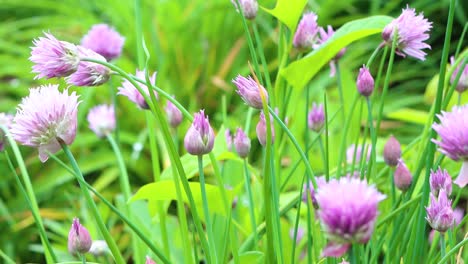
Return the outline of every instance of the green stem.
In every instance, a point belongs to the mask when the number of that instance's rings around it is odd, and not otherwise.
[[[251,220],[252,231],[254,236],[255,249],[257,249],[258,237],[257,239],[256,231],[257,227],[256,223],[255,210],[255,204],[254,204],[252,192],[251,187],[251,179],[247,163],[247,159],[244,159],[244,163],[245,183],[245,187],[248,195],[249,203],[250,220]]]
[[[339,94],[339,98],[341,106],[344,106],[344,100],[342,84],[341,79],[341,72],[339,64],[339,61],[336,61],[336,71],[337,85]],[[346,121],[345,120],[345,115],[346,117],[345,111],[346,111],[345,107],[342,107],[342,122]]]
[[[318,140],[321,153],[323,161],[324,167],[324,171],[326,172],[328,171],[327,166],[327,162],[326,153],[323,142],[321,135],[319,135],[319,140]],[[329,177],[328,173],[325,173],[326,177],[326,180],[328,183]]]
[[[80,254],[81,260],[82,260],[82,264],[86,264],[86,258],[85,254]]]
[[[432,129],[427,143],[428,145],[428,149],[426,165],[426,173],[423,188],[423,194],[419,209],[418,223],[416,231],[416,237],[411,259],[413,263],[419,258],[422,250],[422,245],[421,241],[424,236],[424,230],[426,225],[420,223],[424,222],[425,209],[424,206],[428,200],[429,194],[429,182],[430,170],[433,164],[436,146],[431,140],[437,136],[436,130]],[[438,119],[436,115],[440,113],[444,87],[447,61],[450,49],[450,44],[455,8],[456,0],[450,0],[449,16],[448,18],[443,50],[440,65],[439,78],[436,98],[434,105],[434,112],[433,119],[435,123]]]
[[[371,138],[372,142],[371,149],[371,158],[368,166],[367,181],[370,179],[373,172],[373,165],[376,161],[376,131],[374,130],[372,114],[372,108],[371,103],[369,97],[366,97],[367,104],[368,108],[368,119]],[[361,160],[365,160],[366,158],[366,151],[365,153],[363,148],[363,153],[361,153]]]
[[[199,174],[201,193],[204,213],[207,233],[209,246],[210,246],[210,251],[213,252],[214,256],[212,256],[216,259],[212,260],[212,261],[216,263],[217,261],[216,252],[214,242],[214,238],[212,230],[213,226],[212,227],[211,219],[209,211],[208,203],[205,186],[205,182],[203,162],[203,155],[198,155],[198,162]]]
[[[394,176],[394,172],[392,168],[390,169],[389,170],[389,178],[391,182],[391,186],[392,200],[392,205],[395,205],[396,201],[396,192]]]
[[[459,250],[464,244],[468,243],[468,237],[466,238],[465,238],[459,243],[449,251],[445,255],[438,263],[438,264],[442,264],[447,263],[447,260]]]
[[[254,34],[260,58],[260,60],[262,64],[264,73],[265,81],[268,93],[272,95],[272,99],[270,99],[274,102],[275,101],[274,97],[274,93],[272,92],[272,88],[273,89],[271,84],[270,77],[268,69],[268,65],[267,65],[263,49],[263,44],[260,37],[258,30],[257,23],[255,20],[252,24]]]
[[[468,29],[468,22],[466,22],[464,26],[464,28],[460,37],[455,54],[455,58],[457,58],[463,44],[464,38],[466,33]]]
[[[19,150],[18,146],[12,136],[9,132],[7,128],[0,124],[0,130],[3,130],[8,141],[13,151],[13,153],[18,164],[27,194],[25,198],[29,199],[31,206],[31,211],[35,218],[36,224],[39,231],[41,242],[43,244],[47,263],[56,263],[57,259],[50,243],[47,237],[40,213],[37,201],[34,192],[33,187],[22,156]]]
[[[373,52],[369,58],[366,64],[366,67],[369,68],[372,64],[374,60],[378,54],[381,49],[381,48],[380,44]]]
[[[440,236],[440,244],[441,254],[441,258],[444,258],[446,249],[445,240],[445,233],[442,233],[441,231]]]
[[[114,257],[116,263],[120,264],[124,264],[125,262],[116,244],[111,235],[107,229],[103,220],[95,203],[85,185],[82,184],[80,180],[85,181],[83,176],[73,155],[66,144],[60,140],[59,141],[61,145],[75,172],[74,174],[79,182],[80,187],[90,210],[94,217],[100,230]]]
[[[395,28],[393,34],[393,39],[392,43],[390,56],[387,69],[386,76],[384,82],[383,90],[381,95],[379,108],[378,111],[377,122],[376,127],[376,131],[379,131],[382,118],[383,110],[385,102],[385,98],[388,91],[390,80],[393,65],[397,43],[398,36],[398,32]]]
[[[162,252],[155,247],[153,242],[148,239],[138,227],[128,218],[123,214],[111,203],[106,199],[96,190],[82,178],[80,178],[76,171],[68,166],[57,157],[53,153],[48,155],[63,167],[69,172],[77,178],[78,182],[84,186],[95,195],[112,211],[126,224],[130,227],[131,230],[135,232],[138,236],[148,247],[152,252],[158,256],[163,263],[170,263],[170,261],[166,258]]]
[[[338,157],[338,163],[336,175],[337,178],[340,178],[341,176],[342,163],[344,155],[346,151],[346,140],[348,135],[348,131],[351,123],[353,111],[349,111],[348,116],[345,121],[344,126],[344,130],[342,133],[340,149]],[[350,108],[351,110],[355,109],[355,107],[359,97],[359,93],[356,93]]]
[[[444,96],[444,100],[442,104],[442,109],[446,109],[454,92],[463,72],[462,70],[461,70],[457,72],[457,73],[447,92]],[[452,76],[457,66],[461,69],[465,69],[463,68],[467,65],[468,59],[468,50],[464,52],[461,55],[455,62],[448,72],[448,76]],[[458,93],[458,103],[460,104],[461,97],[461,93]]]

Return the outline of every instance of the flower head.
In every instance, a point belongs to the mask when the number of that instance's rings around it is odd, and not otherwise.
[[[433,142],[439,146],[439,151],[455,161],[468,159],[468,105],[458,107],[454,107],[451,112],[444,112],[438,115],[441,124],[434,123],[432,126],[435,131],[439,134],[441,140],[433,140]]]
[[[428,32],[432,27],[432,22],[429,22],[421,13],[417,15],[415,10],[407,6],[407,8],[402,10],[402,14],[387,25],[382,32],[382,37],[387,45],[391,45],[392,43],[394,32],[397,31],[397,54],[403,57],[407,55],[423,61],[425,60],[426,53],[421,50],[432,47],[423,41],[425,41],[430,38]]]
[[[34,64],[31,71],[38,74],[34,79],[43,78],[63,77],[69,75],[77,70],[79,62],[78,49],[74,44],[56,39],[51,33],[44,33],[45,37],[40,37],[33,41],[34,46],[32,47],[30,59]]]
[[[452,193],[452,179],[451,177],[446,170],[443,170],[439,167],[437,171],[432,171],[431,169],[430,180],[430,188],[432,193],[436,196],[438,196],[440,189],[444,189],[448,196]]]
[[[266,146],[267,131],[265,115],[264,116],[263,110],[260,114],[260,118],[258,124],[257,122],[256,130],[257,136],[259,141],[262,146]],[[275,133],[274,131],[273,118],[271,114],[270,113],[270,117],[271,137],[271,144],[275,143],[274,142]]]
[[[2,126],[6,129],[10,129],[14,116],[13,115],[4,113],[0,113],[0,126]],[[6,140],[5,135],[6,137],[4,130],[0,128],[0,152],[4,150]]]
[[[463,69],[459,80],[457,84],[456,89],[459,93],[461,93],[468,89],[468,63]],[[460,66],[461,68],[460,64],[454,71],[450,79],[450,83],[453,84],[454,80],[455,82],[456,77],[460,70]],[[452,56],[450,60],[453,67],[455,64],[455,60],[453,56]]]
[[[195,113],[193,122],[191,126],[188,130],[185,136],[184,141],[184,145],[189,154],[195,155],[199,155],[208,154],[213,149],[215,137],[214,132],[209,122],[208,116],[205,116],[203,109],[199,113]]]
[[[323,106],[322,104],[317,105],[316,103],[313,103],[312,109],[309,111],[308,116],[308,128],[316,132],[319,132],[322,128],[324,124],[325,119],[325,115],[324,111]]]
[[[86,119],[88,120],[90,129],[99,137],[104,137],[115,129],[115,114],[113,105],[98,105],[91,109],[88,114]]]
[[[369,97],[372,93],[374,89],[374,80],[368,69],[364,64],[363,67],[360,68],[356,83],[357,88],[359,93],[365,97]]]
[[[48,85],[35,88],[31,88],[29,96],[23,98],[21,103],[18,107],[14,122],[10,130],[15,140],[24,145],[38,148],[40,161],[45,162],[48,158],[48,152],[55,153],[61,148],[61,141],[70,146],[75,139],[77,127],[77,108],[79,104],[78,97],[75,92],[68,94],[68,89],[61,92],[58,89],[58,85]]]
[[[363,148],[366,149],[367,149],[366,160],[367,162],[369,159],[371,154],[372,146],[370,145],[366,146],[365,144],[364,146],[358,145],[357,150],[355,144],[353,144],[349,146],[346,151],[346,157],[347,163],[352,163],[355,152],[356,152],[356,155],[354,159],[356,163],[360,163],[363,153]]]
[[[310,196],[313,206],[317,208],[316,194],[315,188],[314,187],[312,181],[308,181],[310,182],[304,184],[303,186],[302,197],[302,201],[307,204],[308,198]],[[317,183],[319,189],[323,184],[326,184],[326,180],[324,176],[320,176],[315,178]]]
[[[318,43],[313,46],[315,50],[316,49],[320,48],[325,42],[333,36],[335,32],[332,27],[331,25],[328,25],[326,31],[323,27],[319,27],[319,34],[320,36],[317,42]],[[336,72],[336,61],[340,59],[344,54],[346,50],[346,48],[342,48],[329,63],[330,67],[330,77],[331,77],[335,76]]]
[[[183,117],[181,111],[169,100],[167,100],[167,103],[165,109],[170,125],[174,128],[178,127],[182,121]]]
[[[396,169],[394,175],[394,182],[396,187],[400,190],[404,192],[405,191],[411,186],[412,180],[412,175],[411,173],[404,162],[400,159],[397,164]]]
[[[383,155],[385,163],[389,166],[393,167],[397,165],[399,160],[401,157],[401,146],[398,140],[392,135],[391,135],[384,147]]]
[[[67,83],[71,85],[80,86],[98,86],[103,84],[109,80],[111,72],[110,69],[100,64],[92,62],[81,60],[76,71],[72,74],[66,78]],[[89,49],[79,46],[78,49],[80,58],[90,58],[106,62],[106,59],[97,53]]]
[[[92,242],[90,235],[87,229],[81,225],[78,218],[74,218],[73,221],[68,237],[68,251],[72,254],[74,255],[80,253],[78,254],[83,254],[88,252],[91,248]]]
[[[426,207],[427,214],[426,219],[429,223],[432,228],[440,232],[445,232],[454,225],[454,218],[453,211],[451,205],[451,201],[448,199],[447,194],[444,189],[441,189],[437,200],[431,192],[430,197],[430,203],[428,207]]]
[[[109,61],[116,58],[120,56],[122,51],[123,45],[126,39],[123,37],[116,31],[107,24],[96,24],[91,28],[81,41],[81,45],[86,48],[90,49],[101,55]]]
[[[293,39],[293,44],[296,48],[303,49],[311,49],[317,40],[317,35],[319,30],[317,22],[317,16],[314,12],[305,13],[300,21]]]
[[[124,80],[121,87],[118,88],[119,91],[118,94],[126,96],[129,100],[135,103],[141,109],[149,109],[149,107],[143,96],[138,90],[138,89],[133,86],[128,80]],[[140,79],[144,80],[146,79],[145,75],[146,75],[145,71],[146,70],[142,71],[137,70],[135,76]],[[156,78],[156,72],[154,72],[150,77],[150,83],[155,86]],[[143,84],[139,83],[140,88],[148,95],[149,95],[149,91],[147,86]],[[157,97],[157,93],[155,92],[156,97]]]
[[[239,13],[239,7],[238,9],[237,1],[238,1],[241,7],[244,17],[251,20],[255,18],[257,14],[258,10],[258,5],[257,0],[231,0],[231,1]]]
[[[265,98],[266,102],[268,102],[268,94],[264,87],[258,83],[251,77],[246,78],[240,75],[239,75],[232,81],[237,87],[237,92],[241,97],[247,105],[257,109],[263,109],[262,98],[262,93]]]
[[[319,207],[317,214],[329,242],[321,255],[328,256],[339,257],[344,254],[352,243],[366,243],[370,238],[373,232],[378,212],[377,207],[379,202],[385,199],[385,195],[378,192],[376,188],[359,179],[343,177],[339,179],[332,179],[327,183],[320,186],[315,197]]]
[[[249,138],[244,132],[241,128],[237,128],[237,130],[234,139],[234,145],[236,150],[238,154],[241,158],[245,158],[248,157],[251,145],[251,142]]]

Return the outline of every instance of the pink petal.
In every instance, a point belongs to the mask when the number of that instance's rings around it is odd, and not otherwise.
[[[329,242],[323,250],[322,253],[323,258],[324,257],[340,257],[344,255],[346,253],[350,246],[350,244],[336,244],[332,242],[330,242],[330,244]]]
[[[454,182],[456,184],[461,188],[468,184],[468,161],[464,161],[461,168],[460,172],[457,178]]]

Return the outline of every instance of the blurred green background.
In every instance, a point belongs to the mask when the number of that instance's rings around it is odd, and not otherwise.
[[[220,128],[222,121],[221,96],[226,98],[228,118],[223,126],[233,128],[244,123],[247,108],[236,94],[230,81],[238,74],[248,75],[249,53],[241,20],[229,0],[142,0],[142,24],[146,43],[151,54],[150,71],[157,71],[157,85],[173,94],[192,112],[205,108],[215,128]],[[61,39],[77,44],[94,23],[106,23],[112,26],[126,38],[123,55],[114,63],[133,74],[137,66],[134,0],[77,0],[47,1],[0,0],[0,112],[14,113],[20,98],[28,94],[28,88],[47,83],[62,83],[61,87],[67,87],[61,80],[33,80],[32,64],[28,59],[33,39],[41,36],[43,31],[49,31]],[[428,43],[432,46],[425,62],[397,57],[391,80],[391,91],[386,100],[385,116],[380,135],[396,134],[402,143],[407,143],[420,133],[426,118],[425,113],[432,100],[435,88],[428,84],[438,74],[449,1],[417,0],[408,4],[434,23]],[[47,230],[54,247],[62,251],[61,255],[67,260],[66,240],[72,217],[78,215],[86,219],[79,190],[72,176],[52,161],[42,164],[38,161],[36,150],[21,148],[30,173]],[[112,78],[110,82],[100,87],[75,89],[84,101],[79,108],[79,133],[72,148],[88,181],[111,200],[118,201],[117,165],[106,141],[98,139],[88,128],[85,119],[88,109],[98,103],[110,103],[114,92],[120,84],[119,78]],[[0,155],[0,249],[18,262],[43,262],[39,238],[32,216],[12,177],[3,155]],[[134,189],[152,181],[145,115],[124,97],[117,96],[119,123],[119,136],[128,165]],[[317,12],[321,26],[330,24],[336,29],[348,21],[378,14],[396,17],[406,5],[406,1],[347,1],[319,0],[309,2],[306,10]],[[340,62],[345,95],[354,92],[356,73],[382,39],[376,35],[352,44]],[[257,19],[271,76],[276,76],[277,58],[278,21],[260,9]],[[312,97],[321,102],[325,89],[332,106],[337,103],[336,80],[329,77],[329,70],[327,65],[310,83]],[[467,1],[458,1],[452,37],[451,55],[453,54],[467,19]],[[113,232],[123,252],[128,253],[129,236],[121,232],[122,226],[113,215],[107,215],[109,223],[114,226]],[[303,120],[305,113],[292,107],[287,113],[296,124]],[[256,163],[260,153],[257,141],[253,139],[254,151],[251,160]],[[142,206],[142,223],[150,228],[151,220]],[[303,91],[295,91],[291,98],[303,104]],[[185,121],[177,132],[182,139],[189,124]],[[262,7],[273,8],[275,0],[259,1]],[[296,134],[304,133],[305,126],[301,124],[293,128]],[[160,162],[165,166],[169,159],[163,155]],[[360,125],[354,122],[352,131],[358,132]],[[253,129],[249,137],[256,138]],[[141,151],[136,143],[142,143]]]

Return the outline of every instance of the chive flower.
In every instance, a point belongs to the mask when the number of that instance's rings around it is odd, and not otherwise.
[[[293,43],[294,47],[301,49],[312,49],[313,45],[317,42],[319,28],[317,22],[317,16],[313,11],[308,13],[304,14],[299,23],[296,31],[294,36]]]
[[[10,114],[4,113],[0,113],[0,126],[2,126],[7,129],[10,129],[14,116]],[[4,150],[6,141],[6,135],[3,129],[0,129],[0,152]]]
[[[166,105],[165,109],[169,123],[173,128],[177,128],[180,124],[182,122],[183,118],[182,112],[169,100],[168,99]]]
[[[101,55],[108,61],[117,58],[121,55],[124,42],[125,42],[125,38],[120,35],[115,29],[106,24],[97,24],[93,25],[86,35],[82,38],[81,42],[81,46],[92,50]]]
[[[257,0],[231,0],[232,3],[238,12],[239,12],[239,9],[237,1],[239,2],[240,6],[240,7],[245,18],[251,20],[255,19],[256,16],[258,11],[258,5]]]
[[[262,146],[265,146],[266,144],[267,132],[265,114],[264,116],[263,110],[260,114],[260,118],[258,124],[257,122],[256,130],[257,136],[259,141]],[[275,135],[273,122],[273,118],[271,114],[270,115],[271,135],[271,144],[275,143],[274,142]]]
[[[77,70],[79,62],[78,48],[73,44],[65,41],[61,41],[54,37],[52,34],[44,32],[45,37],[40,37],[32,42],[34,46],[31,49],[31,55],[29,60],[33,62],[32,72],[37,74],[34,79],[43,78],[64,77],[69,75]]]
[[[363,153],[364,150],[362,150],[367,148],[366,158],[366,160],[367,162],[370,158],[372,147],[371,145],[363,145],[365,146],[359,145],[357,146],[357,150],[355,144],[352,144],[347,148],[346,153],[346,157],[347,163],[352,163],[353,159],[353,156],[356,163],[360,163]],[[356,152],[356,156],[354,158],[355,151]]]
[[[90,250],[92,243],[92,241],[89,233],[87,229],[81,225],[78,218],[74,218],[73,221],[68,237],[68,251],[73,255],[82,254],[86,253]]]
[[[309,111],[308,116],[308,126],[312,131],[319,132],[322,128],[324,124],[325,120],[325,115],[324,111],[323,104],[316,105],[318,104],[314,103],[313,102],[312,109]]]
[[[339,257],[346,253],[352,243],[366,243],[371,238],[375,225],[378,212],[377,204],[386,197],[382,194],[372,185],[368,185],[366,181],[354,178],[343,177],[339,179],[331,179],[328,183],[322,184],[315,195],[319,209],[318,208],[317,215],[323,230],[329,241],[321,254],[326,257]]]
[[[234,139],[234,146],[236,150],[236,151],[241,158],[245,158],[248,157],[250,150],[251,146],[251,142],[249,138],[244,132],[241,128],[237,128],[237,130]]]
[[[397,33],[396,48],[396,54],[405,57],[406,55],[424,61],[427,54],[421,50],[432,47],[423,41],[429,40],[430,35],[428,33],[432,27],[432,22],[430,22],[424,17],[422,13],[416,14],[416,10],[407,6],[406,9],[403,9],[401,15],[397,18],[393,20],[383,29],[382,36],[385,44],[391,46],[395,29]]]
[[[413,178],[411,173],[404,162],[400,159],[397,164],[394,174],[394,183],[397,188],[403,192],[404,192],[411,186],[412,180]]]
[[[395,167],[398,163],[398,162],[401,157],[401,146],[398,140],[392,135],[391,135],[384,147],[383,155],[385,163],[389,166],[391,167]]]
[[[452,179],[448,172],[446,170],[442,170],[440,167],[435,171],[431,170],[430,177],[429,182],[430,180],[430,188],[432,193],[436,196],[438,196],[440,189],[444,189],[448,196],[452,193]]]
[[[132,83],[125,79],[122,84],[122,86],[118,88],[118,94],[126,96],[129,100],[133,102],[141,109],[149,109],[149,106],[145,100],[143,96],[138,90],[138,89],[134,87]],[[145,70],[141,71],[137,69],[135,76],[139,79],[145,81],[146,79],[145,75],[146,75]],[[148,86],[144,84],[138,83],[141,89],[149,96],[149,91]],[[155,86],[156,78],[156,71],[150,77],[150,83]],[[156,98],[158,98],[157,93],[155,92]]]
[[[365,97],[369,97],[372,93],[374,89],[374,80],[368,68],[364,65],[360,68],[356,83],[357,88],[359,93]]]
[[[468,63],[463,69],[459,80],[455,88],[457,92],[462,93],[466,90],[468,89]],[[450,79],[450,83],[453,84],[459,71],[460,71],[461,66],[459,65],[454,71]],[[450,60],[451,60],[451,65],[454,66],[455,64],[455,60],[453,56],[452,56]]]
[[[432,228],[442,233],[446,231],[454,225],[454,216],[453,211],[451,205],[451,200],[448,199],[448,196],[444,189],[441,189],[439,192],[438,199],[435,198],[434,194],[430,193],[430,204],[426,208],[427,214],[426,219]]]
[[[247,105],[257,109],[263,109],[262,98],[262,94],[264,95],[267,103],[268,103],[268,94],[264,87],[258,83],[250,76],[246,78],[240,75],[239,75],[232,81],[237,87],[237,92],[241,97]]]
[[[440,152],[455,161],[462,160],[462,165],[460,173],[454,183],[461,187],[461,188],[468,184],[468,105],[454,107],[451,112],[442,112],[441,114],[437,115],[440,121],[440,124],[434,123],[431,127],[440,135],[440,140],[431,139],[433,142],[438,145]]]
[[[48,152],[55,153],[61,149],[61,142],[68,145],[72,144],[75,138],[77,129],[77,108],[79,104],[78,97],[74,91],[70,95],[67,89],[62,92],[58,91],[58,85],[46,85],[35,88],[31,88],[29,96],[23,98],[18,108],[12,125],[10,131],[16,141],[23,145],[34,147],[38,149],[41,162],[47,161],[48,157]]]
[[[89,123],[89,128],[99,137],[104,137],[114,131],[116,125],[115,114],[113,105],[108,105],[102,104],[104,105],[99,105],[92,108],[87,115],[87,119]]]
[[[80,60],[77,70],[69,76],[65,78],[68,84],[78,86],[98,86],[103,84],[109,80],[111,73],[110,69],[100,64],[83,60]],[[105,58],[97,53],[89,49],[80,46],[78,47],[79,55],[81,59],[88,58],[106,62]]]
[[[193,122],[191,126],[188,130],[185,136],[184,141],[184,145],[188,153],[195,155],[200,155],[207,154],[212,151],[214,144],[214,139],[215,137],[213,129],[210,125],[208,116],[205,116],[203,109],[199,113],[195,113]]]

